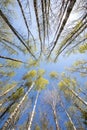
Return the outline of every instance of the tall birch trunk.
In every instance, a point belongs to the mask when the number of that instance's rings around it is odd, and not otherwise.
[[[31,130],[31,128],[33,120],[35,113],[36,108],[38,99],[40,92],[41,91],[38,91],[35,101],[34,106],[32,111],[31,116],[28,127],[28,130]]]
[[[62,106],[69,120],[73,127],[73,130],[77,130],[69,114],[65,108],[62,102],[61,101],[61,106]]]
[[[31,86],[23,97],[15,109],[5,123],[2,129],[3,130],[7,130],[7,129],[9,125],[9,124],[13,124],[14,121],[13,121],[16,114],[19,109],[24,101],[29,92],[33,89],[34,85],[34,84],[33,82]]]
[[[12,25],[9,21],[5,15],[0,8],[0,15],[5,22],[9,27],[14,34],[25,47],[30,54],[36,59],[36,58],[32,52],[31,52],[30,48],[27,47],[29,46],[27,46],[25,41],[24,41],[22,37]]]
[[[65,82],[66,89],[67,89],[75,96],[85,105],[87,106],[87,102],[82,99],[74,90],[68,87],[66,83]]]
[[[56,126],[56,130],[60,130],[57,118],[57,115],[55,107],[52,107],[54,118]]]
[[[74,95],[85,105],[87,106],[87,102],[82,99],[75,91],[67,87],[72,93]]]
[[[32,37],[34,42],[35,42],[35,41],[34,37],[29,28],[25,14],[20,0],[17,0],[18,3],[20,7],[22,14],[22,15],[24,19],[25,24],[28,31],[28,39],[29,37],[29,33],[30,33]]]
[[[75,4],[76,0],[71,0],[68,5],[65,16],[63,20],[62,24],[59,29],[58,32],[57,36],[54,42],[54,45],[51,50],[48,56],[48,58],[49,58],[56,45],[59,38],[68,20],[72,10],[73,10],[73,8]]]

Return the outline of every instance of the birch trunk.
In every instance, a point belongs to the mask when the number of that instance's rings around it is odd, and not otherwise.
[[[74,90],[69,88],[69,87],[66,86],[68,84],[65,84],[65,87],[66,85],[65,89],[66,87],[70,92],[71,90],[71,93],[79,99],[83,104],[87,106],[87,102],[82,99]]]
[[[40,28],[39,18],[38,14],[37,1],[38,0],[33,0],[34,8],[36,19],[38,30],[39,38],[41,45],[41,53],[43,48],[42,47],[42,41]]]
[[[69,88],[68,88],[73,94],[74,95],[85,105],[87,106],[87,102],[82,99],[75,91]]]
[[[19,109],[24,101],[29,92],[33,89],[34,85],[34,84],[33,82],[31,86],[23,97],[22,99],[17,106],[13,112],[7,120],[4,125],[2,129],[3,130],[7,130],[7,128],[9,125],[10,124],[14,124],[11,122],[15,122],[13,121],[16,114]]]
[[[36,59],[36,58],[31,51],[29,47],[28,49],[28,46],[27,46],[25,41],[24,41],[22,37],[17,31],[11,24],[6,17],[2,11],[1,9],[0,11],[0,15],[2,18],[6,23],[14,34],[25,47],[30,54]]]
[[[65,16],[63,20],[62,24],[59,29],[58,31],[59,31],[56,38],[54,42],[54,45],[51,50],[48,57],[50,56],[55,47],[60,36],[68,20],[72,10],[75,4],[76,0],[71,0],[68,5]]]
[[[69,114],[65,108],[62,102],[61,101],[61,106],[62,106],[69,120],[73,127],[73,130],[77,130]]]
[[[40,92],[41,91],[38,91],[34,105],[31,115],[30,122],[29,120],[28,130],[31,130],[31,128],[33,120],[35,113],[36,108],[38,99]]]
[[[4,107],[2,114],[0,114],[0,120],[4,115],[10,108],[15,102],[14,101],[10,103],[9,106],[8,105],[5,109]]]
[[[56,130],[60,130],[57,118],[57,115],[55,107],[52,107],[54,118],[56,126]]]
[[[82,90],[80,87],[79,89],[83,94],[87,96],[86,92],[83,92],[86,90]]]
[[[82,99],[74,90],[69,88],[69,86],[68,88],[66,82],[65,84],[66,88],[70,91],[71,91],[73,95],[77,97],[83,104],[87,106],[87,102]]]
[[[32,33],[31,32],[28,25],[27,20],[25,16],[25,14],[20,0],[17,0],[18,3],[20,7],[22,14],[22,15],[24,19],[25,24],[28,31],[28,36],[29,38],[29,33],[30,33],[32,37],[34,42],[35,42],[35,40]]]
[[[16,85],[14,85],[14,86],[10,88],[0,95],[0,97],[4,96],[5,95],[13,89]]]

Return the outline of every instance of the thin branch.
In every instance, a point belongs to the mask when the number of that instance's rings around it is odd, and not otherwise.
[[[14,119],[15,116],[17,112],[23,103],[25,99],[29,93],[33,88],[34,87],[34,83],[32,83],[31,87],[30,87],[21,100],[18,104],[17,106],[12,113],[5,123],[2,129],[3,130],[7,130],[7,129],[9,125],[10,124],[11,124]]]

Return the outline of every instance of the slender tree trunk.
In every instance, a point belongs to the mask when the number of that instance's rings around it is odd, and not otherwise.
[[[82,38],[84,39],[78,42],[70,48],[67,52],[71,52],[72,50],[83,42],[85,42],[87,39],[87,38]]]
[[[52,107],[54,118],[56,126],[56,130],[60,130],[57,118],[57,115],[55,107]]]
[[[42,12],[43,24],[43,34],[44,34],[43,38],[44,36],[43,40],[44,46],[45,44],[45,27],[46,29],[45,24],[45,13],[44,8],[45,10],[44,0],[41,0],[41,4]]]
[[[4,108],[3,112],[0,116],[0,120],[2,118],[7,111],[10,111],[8,110],[12,107],[11,106],[16,102],[14,101],[10,103],[8,107],[7,105],[7,108]]]
[[[4,96],[5,95],[15,87],[17,85],[14,85],[14,86],[10,88],[0,95],[0,97]]]
[[[22,5],[20,1],[21,0],[17,0],[18,3],[20,7],[22,14],[22,15],[24,19],[24,21],[28,31],[28,39],[29,37],[29,33],[30,33],[32,37],[34,42],[35,42],[35,40],[32,33],[31,32],[28,25],[25,15]]]
[[[61,100],[61,105],[63,108],[69,120],[73,127],[73,130],[77,130],[69,114],[65,108]]]
[[[78,37],[77,36],[83,32],[87,27],[87,23],[86,25],[87,21],[86,18],[87,16],[85,15],[80,22],[83,24],[79,25],[78,22],[75,27],[71,32],[69,35],[69,36],[66,37],[62,42],[57,52],[57,57],[56,55],[55,62],[57,58],[66,48],[67,47],[71,44],[73,40],[76,40],[74,39]]]
[[[30,122],[29,120],[28,130],[31,130],[31,128],[33,120],[35,113],[36,108],[38,99],[40,92],[39,90],[37,93],[37,94],[34,105],[31,115]]]
[[[10,116],[5,123],[2,129],[3,130],[7,130],[8,127],[10,123],[12,124],[14,123],[12,123],[17,112],[21,106],[29,92],[33,89],[34,85],[34,84],[33,82],[31,86],[26,93],[18,104],[17,106]]]
[[[68,88],[73,94],[74,95],[85,105],[87,106],[87,102],[82,99],[75,91],[69,88]]]
[[[9,52],[11,51],[11,53],[15,53],[14,52],[18,54],[17,50],[14,48],[13,48],[11,44],[9,46],[8,43],[2,40],[1,39],[0,43],[5,49],[9,49],[8,53]]]
[[[87,23],[87,20],[82,27],[84,28],[81,28],[81,30],[80,31],[78,30],[78,32],[75,34],[75,36],[73,34],[72,37],[70,38],[70,41],[68,43],[66,42],[65,45],[66,45],[63,49],[62,48],[59,48],[59,52],[58,55],[60,55],[72,43],[72,41],[74,41],[76,37],[77,38],[77,36],[79,36],[79,34],[81,34],[87,28],[87,25],[85,25]],[[85,25],[85,26],[84,25]],[[80,28],[79,29],[80,29]],[[66,43],[67,43],[67,44]]]
[[[14,88],[14,86],[10,88],[0,95],[0,99],[3,95],[4,96]]]
[[[87,106],[87,102],[82,99],[76,92],[68,87],[66,87],[69,91],[80,100],[83,104]],[[64,85],[66,86],[66,84]]]
[[[49,44],[49,18],[50,6],[50,0],[48,0],[48,3],[47,14],[46,13],[47,19],[46,17],[47,21],[47,32],[48,42]]]
[[[19,50],[23,53],[23,49],[20,48],[22,47],[15,45],[16,44],[6,39],[0,37],[1,41],[1,42],[5,42],[5,43],[10,45],[10,47],[11,45],[13,49],[14,47]]]
[[[82,90],[80,87],[79,89],[83,94],[87,96],[87,93],[83,91],[85,91],[86,90]]]
[[[69,2],[69,0],[66,1],[66,3],[64,4],[64,2],[62,3],[63,4],[60,11],[60,15],[59,15],[59,23],[58,23],[58,26],[54,36],[53,43],[59,30],[60,26],[62,24],[63,21],[62,20],[64,15],[66,11],[66,9]],[[64,6],[64,5],[66,5]],[[63,9],[62,9],[63,8]],[[62,11],[63,10],[63,11]]]
[[[51,50],[48,56],[48,59],[54,49],[61,34],[67,22],[71,12],[75,4],[76,0],[70,0],[69,4],[68,5],[67,10],[65,15],[65,19],[64,17],[62,24],[60,28],[57,36],[55,42],[54,40],[54,45]]]
[[[39,20],[38,13],[37,0],[33,0],[34,7],[36,18],[38,31],[40,43],[41,45],[41,53],[42,53],[43,48],[42,47],[42,40],[41,36],[40,25]],[[40,54],[40,55],[41,55],[41,54]]]
[[[30,48],[27,47],[26,43],[21,36],[11,24],[6,17],[2,11],[1,9],[0,11],[0,15],[9,27],[15,35],[25,47],[32,56],[36,59],[36,58],[31,51]]]

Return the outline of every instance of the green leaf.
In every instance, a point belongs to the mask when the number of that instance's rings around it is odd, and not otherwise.
[[[26,74],[25,75],[23,78],[25,80],[30,78],[31,79],[35,77],[37,73],[36,70],[32,70],[30,71]]]
[[[58,73],[54,71],[50,73],[50,77],[53,78],[58,78]]]
[[[37,79],[35,83],[36,87],[37,90],[41,90],[45,88],[48,83],[49,83],[48,80],[44,79],[46,78],[41,77]]]

